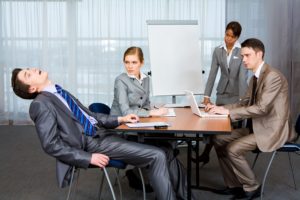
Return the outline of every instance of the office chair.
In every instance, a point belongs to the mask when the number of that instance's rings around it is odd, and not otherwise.
[[[88,106],[90,107],[88,107],[90,111],[97,113],[110,114],[110,107],[105,104],[101,103],[93,103]]]
[[[295,181],[293,165],[292,164],[290,153],[294,152],[295,153],[300,152],[300,143],[294,143],[296,142],[300,135],[300,115],[298,115],[297,121],[295,127],[295,128],[297,135],[297,139],[296,138],[295,142],[288,142],[278,149],[272,152],[272,155],[269,162],[262,182],[261,193],[260,199],[262,200],[263,196],[264,188],[266,179],[269,172],[270,168],[275,156],[278,152],[286,152],[288,153],[289,163],[291,169],[293,180],[295,190],[297,190],[296,181]],[[258,157],[261,152],[257,149],[252,152],[256,153],[256,156],[253,163],[252,168],[254,168],[256,162]]]
[[[110,107],[105,104],[101,103],[93,103],[88,106],[90,111],[97,113],[110,114]],[[118,160],[110,160],[110,163],[108,167],[112,167],[119,170],[120,169],[125,169],[127,165],[127,164],[122,161]],[[141,169],[139,168],[137,168],[141,179],[143,192],[143,199],[146,200],[146,190],[144,180]],[[115,171],[116,175],[116,179],[118,183],[120,195],[121,200],[122,200],[122,191],[120,181],[118,174],[119,173]],[[101,194],[103,185],[104,175],[106,176],[106,179],[109,180],[108,176],[106,174],[104,170],[104,174],[101,182],[99,194],[99,199],[101,198]],[[111,187],[111,186],[111,183],[108,181],[109,187]],[[114,196],[113,190],[112,187],[111,190],[111,191]],[[111,162],[112,161],[114,162]]]
[[[106,168],[108,167],[112,167],[120,169],[124,169],[126,168],[126,164],[124,162],[116,160],[110,160],[108,165],[104,168],[102,168],[103,172],[104,172],[102,178],[98,193],[98,198],[99,200],[101,199],[102,189],[104,178],[105,177],[108,183],[110,190],[111,191],[113,200],[116,200],[116,196],[111,182]],[[74,166],[73,165],[71,175],[70,184],[68,192],[67,199],[65,200],[69,200],[72,194],[72,187],[74,179],[75,174],[77,171],[76,183],[75,187],[74,196],[76,195],[76,192],[79,179],[80,170],[81,169]],[[120,182],[118,179],[118,184],[119,186],[121,199],[122,199],[121,186]],[[89,168],[94,168],[101,169],[97,166],[90,165]]]

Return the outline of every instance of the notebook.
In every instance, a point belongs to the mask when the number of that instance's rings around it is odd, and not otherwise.
[[[191,107],[192,112],[200,117],[207,118],[224,118],[228,117],[228,115],[218,114],[211,114],[200,110],[197,103],[192,91],[185,91],[187,99]]]

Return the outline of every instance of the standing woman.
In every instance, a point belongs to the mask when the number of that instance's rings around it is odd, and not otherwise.
[[[141,117],[156,116],[166,114],[168,110],[165,108],[151,110],[149,97],[150,93],[149,77],[142,73],[140,70],[144,63],[144,59],[142,50],[138,47],[130,47],[125,51],[123,59],[124,65],[127,73],[123,73],[115,79],[114,92],[114,99],[112,105],[110,115],[118,115],[122,116],[128,113],[132,113],[136,114]],[[176,157],[176,151],[174,151],[174,142],[170,142],[165,140],[153,140],[149,141],[145,141],[149,144],[157,146],[165,151],[169,166],[169,172],[174,189],[176,193],[177,199],[187,199],[187,180],[184,167]],[[192,199],[195,199],[193,192],[192,194]]]
[[[136,114],[141,117],[156,116],[166,114],[168,110],[165,108],[150,110],[150,102],[149,98],[150,94],[150,78],[140,71],[142,66],[144,65],[144,59],[142,50],[138,47],[130,47],[125,51],[123,59],[124,65],[126,69],[126,73],[122,73],[115,79],[114,90],[114,98],[111,109],[111,115],[127,115],[127,113],[132,113]]]
[[[248,87],[247,80],[248,76],[246,68],[242,65],[242,59],[240,54],[241,46],[238,40],[240,36],[242,29],[241,25],[235,21],[228,23],[226,27],[225,35],[223,44],[222,44],[214,49],[212,60],[211,67],[204,94],[204,98],[202,103],[206,105],[211,103],[210,98],[217,74],[220,68],[221,74],[216,90],[217,90],[216,97],[216,105],[221,106],[221,105],[230,104],[238,102],[241,97],[244,96]],[[203,162],[203,165],[209,162],[209,154],[212,147],[212,144],[207,144],[202,155],[199,156],[199,162]],[[234,123],[233,126],[237,126]]]

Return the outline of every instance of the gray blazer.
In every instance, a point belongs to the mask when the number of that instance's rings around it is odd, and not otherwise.
[[[71,171],[71,166],[75,166],[83,168],[88,168],[92,154],[86,150],[98,146],[98,142],[91,137],[85,136],[83,134],[83,129],[72,113],[54,94],[47,92],[42,92],[33,100],[30,106],[29,113],[32,120],[34,121],[37,133],[39,137],[43,150],[48,154],[56,158],[57,159],[56,166],[57,179],[60,187],[66,186],[69,184]],[[95,118],[98,122],[99,129],[96,133],[101,134],[107,131],[102,127],[109,128],[114,128],[118,126],[118,122],[117,117],[91,112],[80,103],[76,98],[72,96],[78,105],[89,115]]]
[[[149,95],[150,97],[150,81],[149,76],[143,79],[142,85],[134,78],[129,77],[126,73],[122,73],[115,79],[114,88],[114,97],[111,109],[111,115],[119,115],[123,116],[132,113],[136,114],[141,117],[145,117],[149,116],[150,104]]]
[[[215,81],[219,67],[221,71],[220,81],[219,79],[218,85],[216,89],[217,93],[216,105],[221,105],[238,102],[239,98],[244,96],[246,92],[248,86],[247,81],[248,76],[246,68],[242,65],[242,59],[240,53],[240,48],[236,48],[233,50],[231,58],[229,64],[229,68],[227,64],[227,60],[226,49],[218,47],[215,48],[212,59],[211,67],[204,94],[206,96],[211,96],[212,91]]]

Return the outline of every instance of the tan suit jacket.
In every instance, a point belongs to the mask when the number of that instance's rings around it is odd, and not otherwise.
[[[277,70],[271,67],[266,63],[262,68],[258,79],[254,97],[254,104],[250,105],[252,94],[253,83],[251,79],[248,90],[245,97],[241,99],[239,103],[227,105],[226,107],[229,111],[231,119],[236,120],[250,118],[252,118],[253,126],[253,130],[257,143],[259,149],[264,152],[270,152],[275,150],[284,145],[285,142],[293,140],[296,136],[295,132],[291,125],[288,92],[288,84],[286,78]]]

